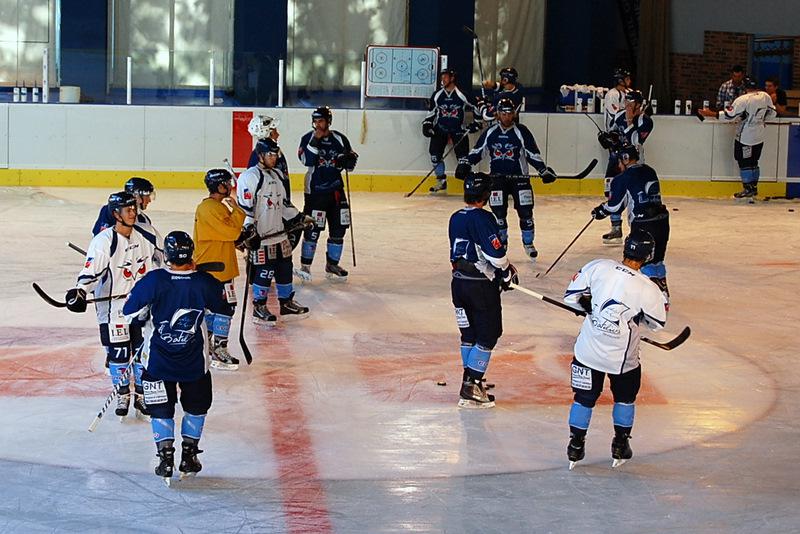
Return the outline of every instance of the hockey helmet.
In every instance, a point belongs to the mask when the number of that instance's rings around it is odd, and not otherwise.
[[[496,109],[497,113],[515,113],[516,107],[513,101],[509,98],[503,98],[499,100]]]
[[[312,121],[319,119],[325,119],[329,125],[332,124],[333,115],[331,109],[327,106],[320,106],[315,109],[312,113]]]
[[[751,75],[747,75],[743,80],[743,86],[747,89],[757,89],[758,87],[758,83],[757,79],[753,76]]]
[[[617,153],[620,159],[636,160],[637,162],[640,158],[640,154],[638,149],[635,145],[626,143],[618,149]]]
[[[516,84],[518,79],[518,74],[517,70],[513,67],[505,67],[499,71],[499,76],[501,80],[505,79],[509,83]]]
[[[454,79],[458,76],[454,68],[443,68],[440,73],[440,76],[446,74],[450,76]]]
[[[278,154],[280,150],[279,146],[274,140],[267,138],[268,139],[263,139],[257,142],[255,149],[257,154],[264,154],[273,153]]]
[[[637,90],[629,90],[625,95],[625,99],[630,102],[641,104],[645,101],[642,93]]]
[[[172,231],[164,238],[164,252],[166,260],[169,264],[176,265],[184,265],[191,262],[194,249],[194,244],[192,239],[186,232],[180,231]]]
[[[113,193],[108,197],[107,208],[110,213],[119,212],[125,207],[137,207],[137,202],[133,193],[126,191],[121,191],[119,192]]]
[[[634,229],[626,238],[624,242],[624,250],[623,254],[624,258],[645,262],[649,261],[653,257],[655,241],[651,233],[641,229]]]
[[[233,176],[229,170],[221,168],[209,169],[204,177],[204,181],[210,193],[218,193],[218,186],[224,184],[231,188],[231,181],[233,180]]]
[[[263,115],[257,115],[251,119],[248,125],[248,132],[254,137],[260,139],[268,137],[271,131],[276,130],[280,123],[279,119],[275,119],[269,116]]]
[[[124,184],[124,190],[135,195],[145,196],[154,194],[154,185],[148,180],[141,177],[132,177]]]
[[[625,84],[625,79],[630,77],[630,72],[626,69],[619,67],[614,70],[613,79],[614,85]]]
[[[476,203],[488,201],[492,188],[492,180],[490,176],[484,173],[470,173],[464,181],[464,201],[467,203]]]

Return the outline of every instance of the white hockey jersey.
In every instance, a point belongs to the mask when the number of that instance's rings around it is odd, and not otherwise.
[[[620,90],[615,87],[607,91],[604,99],[605,117],[605,128],[607,132],[613,130],[615,127],[615,117],[617,113],[625,108],[625,99],[626,91]]]
[[[281,233],[284,229],[284,220],[291,220],[299,214],[299,210],[288,200],[281,171],[277,169],[262,169],[257,166],[249,168],[240,175],[237,187],[237,200],[239,205],[245,212],[246,216],[244,224],[255,224],[258,235],[265,236],[271,234],[278,234],[262,240],[262,245],[270,245],[282,242],[287,239],[287,233]]]
[[[574,276],[565,293],[564,302],[577,309],[581,309],[578,300],[583,295],[591,295],[592,313],[586,316],[574,347],[575,358],[582,364],[596,370],[613,374],[620,374],[639,367],[640,328],[642,324],[653,330],[661,329],[665,325],[667,317],[665,297],[656,285],[644,275],[616,261],[608,259],[599,259],[588,263]]]
[[[162,265],[162,254],[157,248],[155,235],[135,225],[129,239],[121,235],[112,228],[108,228],[97,234],[89,244],[83,269],[79,273],[76,287],[84,289],[88,293],[92,293],[95,298],[111,296],[126,296],[137,282],[148,272]],[[99,324],[129,324],[122,313],[124,297],[95,304]]]
[[[736,136],[736,140],[745,145],[753,146],[764,142],[766,135],[765,121],[778,115],[770,96],[763,90],[744,94],[735,99],[731,106],[719,112],[719,120],[735,121],[740,120]]]

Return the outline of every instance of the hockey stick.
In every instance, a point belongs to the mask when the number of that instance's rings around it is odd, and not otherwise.
[[[563,251],[543,274],[542,278],[546,276],[566,253],[570,248],[591,224],[595,219],[592,217]],[[536,278],[540,278],[539,277],[541,273],[537,273]]]
[[[71,242],[67,242],[66,244],[67,246],[80,254],[85,256],[87,253],[86,251]]]
[[[345,169],[345,174],[346,192],[349,204],[348,205],[348,210],[350,217],[350,235],[352,255],[352,261],[353,267],[356,267],[356,252],[354,240],[354,230],[352,212],[352,200],[350,192],[349,175],[349,171]]]
[[[513,283],[511,283],[510,287],[528,295],[568,311],[578,316],[586,316],[587,314],[584,310],[580,310],[572,307],[564,303]],[[666,342],[659,342],[643,336],[640,339],[645,342],[663,350],[672,350],[679,346],[687,340],[691,333],[690,327],[687,326],[674,338]]]
[[[604,132],[597,123],[591,116],[588,112],[583,112],[583,116],[584,115],[589,118],[596,127],[597,128],[599,132],[603,133]]]
[[[462,26],[462,31],[472,36],[475,43],[479,69],[481,94],[484,100],[486,99],[485,89],[483,83],[485,79],[482,64],[480,49],[479,39],[477,33],[466,25]]]
[[[251,269],[250,252],[246,250],[246,278],[243,302],[241,309],[241,316],[239,338],[239,343],[246,361],[249,366],[252,362],[252,355],[246,343],[244,334],[245,328],[246,309],[247,309],[249,287],[251,282]]]
[[[409,192],[404,195],[404,198],[407,198],[411,196],[417,191],[434,171],[436,167],[433,167],[413,189]],[[459,143],[460,143],[469,135],[469,131],[465,131],[463,135],[456,141],[453,144],[445,153],[442,157],[442,161],[444,161]]]
[[[598,162],[597,158],[591,161],[586,168],[577,174],[573,175],[557,175],[557,179],[574,179],[579,180],[584,178],[589,175],[596,166]],[[540,178],[541,176],[537,174],[512,174],[508,175],[491,175],[492,177],[497,178],[520,179]]]
[[[112,392],[107,397],[102,407],[88,428],[89,433],[94,431],[110,405],[119,394],[120,383],[119,383],[113,385]],[[131,369],[139,353],[143,347],[144,342],[133,356],[120,376],[120,381],[130,374]]]

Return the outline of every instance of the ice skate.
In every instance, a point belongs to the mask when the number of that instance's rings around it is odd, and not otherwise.
[[[300,279],[304,282],[312,282],[312,276],[310,270],[310,265],[301,265],[300,268],[293,268],[293,275]]]
[[[307,317],[310,308],[302,306],[295,301],[294,300],[294,292],[287,298],[280,301],[280,315],[282,320],[291,319],[299,319]]]
[[[171,484],[171,478],[173,474],[174,464],[174,459],[175,447],[169,446],[160,447],[160,443],[157,450],[157,456],[159,459],[159,463],[155,469],[155,474],[163,478],[164,483],[169,487]]]
[[[347,271],[337,264],[330,263],[327,263],[325,268],[326,276],[329,280],[340,282],[346,281],[349,273]]]
[[[524,249],[526,254],[530,259],[531,261],[535,261],[538,256],[538,252],[533,244],[529,244],[523,244]]]
[[[633,454],[632,450],[629,444],[630,435],[625,433],[617,433],[613,439],[611,444],[612,462],[612,469],[622,465],[628,460],[632,458]]]
[[[610,232],[602,236],[603,244],[618,244],[622,243],[622,237],[623,237],[621,224],[618,225],[614,224]]]
[[[127,385],[123,386],[120,386],[118,390],[117,402],[117,406],[115,410],[115,414],[119,417],[121,422],[125,420],[123,419],[128,415],[131,397],[130,391],[130,387]]]
[[[446,177],[444,176],[437,177],[437,181],[434,185],[429,188],[429,193],[436,193],[440,191],[446,191]]]
[[[182,450],[181,461],[179,465],[180,479],[182,480],[188,477],[193,477],[202,470],[202,466],[197,457],[197,454],[204,452],[198,448],[197,443],[193,440],[189,442],[185,441],[182,444]]]
[[[239,360],[230,354],[227,347],[227,339],[219,339],[214,337],[212,342],[211,351],[211,367],[218,369],[233,371],[238,370],[239,366]]]
[[[135,388],[134,397],[134,401],[135,417],[142,420],[146,421],[150,421],[149,412],[145,404],[142,386],[137,385]]]
[[[267,308],[266,302],[262,302],[260,303],[254,302],[253,318],[253,322],[258,325],[275,326],[277,322],[277,317],[271,312]]]
[[[495,399],[494,395],[488,395],[482,381],[467,380],[462,384],[458,406],[462,408],[473,408],[482,409],[493,408],[495,405]]]
[[[569,470],[571,471],[578,462],[584,459],[585,455],[585,436],[578,436],[571,434],[569,443],[567,449],[567,454],[569,461]]]

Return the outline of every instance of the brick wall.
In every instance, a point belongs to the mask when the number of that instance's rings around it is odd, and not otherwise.
[[[730,68],[737,63],[748,69],[751,34],[713,31],[704,31],[704,54],[690,54],[670,53],[670,80],[672,97],[665,110],[671,110],[674,99],[691,99],[695,106],[701,105],[703,100],[709,100],[711,106],[715,105],[719,85],[730,78]],[[795,43],[793,77],[800,82],[800,38]]]

